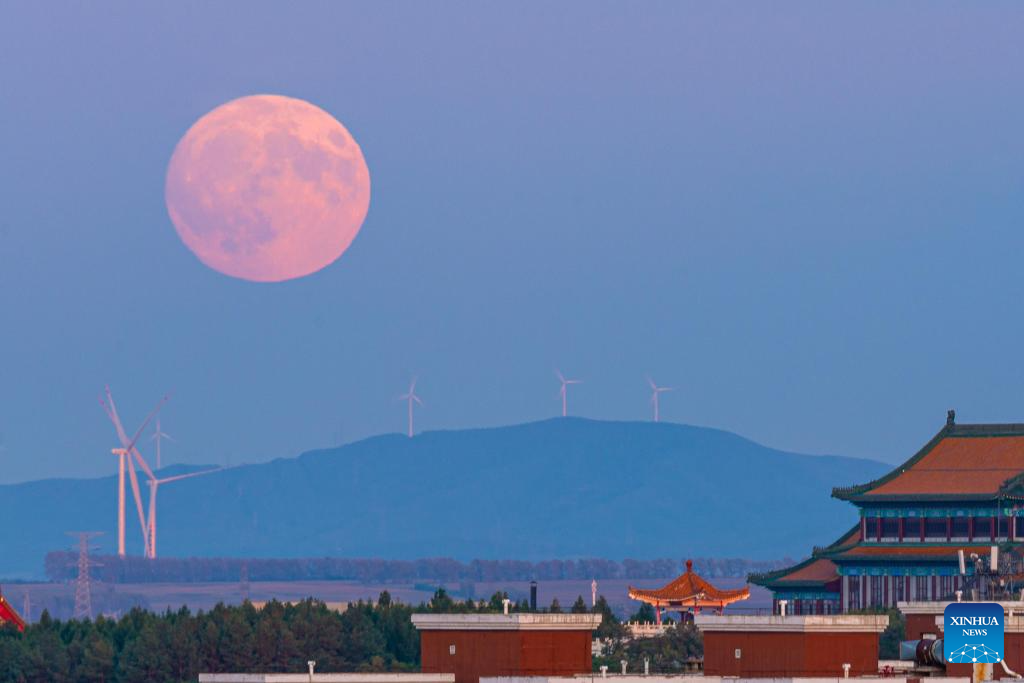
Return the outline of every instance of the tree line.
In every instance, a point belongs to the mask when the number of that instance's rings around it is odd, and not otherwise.
[[[96,557],[100,564],[92,573],[97,580],[110,583],[172,582],[177,583],[206,582],[328,580],[405,583],[420,581],[451,582],[523,581],[536,580],[647,579],[673,577],[684,571],[684,559],[624,560],[590,559],[531,561],[511,560],[475,560],[464,562],[449,558],[434,558],[414,560],[391,560],[368,558],[293,558],[271,559],[219,558],[163,558],[151,559],[106,555]],[[708,578],[745,577],[749,574],[771,571],[794,563],[790,558],[774,561],[759,561],[737,558],[694,558],[694,571]],[[46,554],[45,572],[50,581],[61,582],[74,579],[77,571],[75,563],[76,553],[57,551]]]
[[[394,601],[384,591],[375,603],[357,602],[341,613],[331,610],[322,602],[310,599],[292,605],[271,601],[258,610],[249,601],[237,606],[218,605],[209,611],[193,613],[186,608],[158,614],[135,608],[118,619],[56,621],[46,612],[22,634],[9,624],[0,630],[0,681],[19,683],[133,683],[195,681],[200,672],[305,672],[307,660],[315,660],[318,672],[360,672],[415,671],[419,668],[419,636],[410,619],[414,612],[453,613],[500,613],[506,593],[496,593],[488,600],[457,601],[439,588],[430,601],[415,607]],[[596,636],[619,642],[625,633],[603,597],[590,610],[581,597],[565,611],[602,613],[604,619]],[[512,611],[529,611],[529,605],[524,600],[511,606]],[[543,611],[563,611],[556,601]]]

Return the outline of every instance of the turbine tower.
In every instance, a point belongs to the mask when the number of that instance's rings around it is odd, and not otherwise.
[[[160,485],[168,483],[214,473],[224,468],[214,468],[206,470],[158,479],[152,477],[147,483],[150,488],[149,507],[147,524],[148,532],[146,536],[147,543],[145,557],[152,559],[156,559],[157,519],[157,494]]]
[[[661,393],[672,391],[674,387],[664,387],[658,386],[648,375],[647,380],[652,392],[651,399],[651,403],[653,404],[654,418],[655,423],[660,421],[660,416],[659,397]]]
[[[408,407],[408,437],[412,438],[414,434],[414,427],[413,416],[414,410],[413,406],[414,402],[422,406],[423,402],[415,393],[415,388],[417,381],[417,377],[413,375],[407,393],[399,396],[399,400],[407,401]]]
[[[125,471],[127,466],[140,525],[143,536],[144,547],[148,549],[148,537],[147,522],[144,515],[142,499],[135,467],[136,461],[151,479],[155,477],[149,467],[139,453],[135,445],[145,428],[167,400],[168,396],[162,398],[137,431],[133,438],[129,439],[120,420],[109,386],[105,388],[106,402],[101,396],[100,403],[116,429],[122,447],[111,450],[119,459],[118,496],[118,555],[125,557]]]
[[[563,375],[560,370],[556,369],[555,373],[561,383],[560,392],[559,391],[562,405],[562,417],[567,417],[567,386],[574,384],[581,384],[583,380],[571,379],[566,379]]]
[[[175,439],[165,432],[162,431],[160,419],[158,416],[156,419],[154,433],[150,439],[156,441],[156,469],[158,470],[162,469],[161,449],[161,442],[165,439],[174,443]]]

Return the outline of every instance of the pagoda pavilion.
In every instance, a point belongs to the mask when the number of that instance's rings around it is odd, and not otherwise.
[[[885,476],[865,484],[833,490],[832,496],[858,506],[860,522],[830,546],[814,549],[810,558],[790,568],[749,577],[750,582],[771,589],[776,612],[782,599],[789,603],[793,614],[829,614],[869,608],[895,606],[897,602],[942,600],[953,597],[973,575],[975,563],[970,561],[970,555],[989,556],[991,546],[999,546],[1004,562],[1019,562],[1024,539],[1024,522],[1017,521],[1024,513],[1024,424],[955,424],[955,411],[949,411],[945,426],[911,458]],[[967,560],[962,575],[958,553],[962,549]]]
[[[660,589],[648,590],[629,587],[629,598],[652,605],[655,609],[657,625],[661,626],[662,610],[675,610],[685,614],[698,614],[704,609],[714,610],[721,614],[726,605],[749,598],[749,589],[720,590],[695,573],[692,568],[692,560],[686,560],[686,572]]]

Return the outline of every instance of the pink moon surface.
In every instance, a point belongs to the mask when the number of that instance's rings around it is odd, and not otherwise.
[[[370,175],[361,150],[347,129],[327,112],[303,100],[274,95],[254,95],[230,101],[201,117],[177,144],[167,170],[165,198],[170,217],[183,243],[205,264],[221,273],[251,281],[274,282],[298,278],[320,270],[341,257],[358,233],[369,209]]]

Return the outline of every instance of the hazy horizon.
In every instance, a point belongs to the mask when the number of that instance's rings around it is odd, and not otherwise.
[[[167,463],[258,462],[405,428],[405,407],[395,399],[418,374],[418,431],[527,422],[560,414],[555,367],[585,383],[570,388],[569,413],[597,419],[650,420],[648,376],[676,390],[662,396],[662,419],[725,429],[776,449],[902,462],[939,430],[950,407],[962,422],[1024,422],[1024,371],[1017,362],[1024,324],[1013,314],[1022,290],[1017,254],[1024,248],[1024,141],[1018,133],[1024,114],[1024,4],[939,2],[757,5],[722,3],[307,3],[284,12],[273,3],[7,4],[0,8],[0,180],[6,208],[0,224],[0,482],[114,474],[116,435],[96,399],[109,382],[130,432],[164,393],[174,392],[162,415]],[[368,217],[348,251],[335,263],[306,278],[268,285],[232,279],[207,268],[180,242],[164,205],[164,178],[176,143],[199,117],[229,100],[260,92],[307,99],[344,123],[363,151],[372,181]]]
[[[399,438],[409,438],[401,430],[368,435],[344,442],[312,446],[289,453],[274,455],[262,460],[243,460],[220,462],[211,461],[205,462],[198,460],[191,462],[178,461],[168,455],[163,458],[162,469],[182,467],[191,468],[207,466],[237,467],[263,464],[282,459],[293,459],[305,454],[314,452],[339,449],[376,439],[392,437]],[[501,425],[485,425],[451,428],[425,429],[417,432],[416,437],[440,433],[482,431],[510,429],[563,419],[607,423],[655,425],[651,420],[622,420],[589,418],[580,416],[569,416],[565,418],[558,416]],[[893,465],[876,459],[825,452],[820,453],[791,451],[749,438],[742,434],[715,427],[663,420],[658,424],[665,427],[681,427],[719,431],[734,435],[763,447],[778,451],[811,457],[834,457],[867,460],[887,465]],[[29,483],[49,479],[83,479],[112,478],[116,477],[116,470],[109,472],[101,472],[74,477],[46,477],[0,482],[0,485]]]

